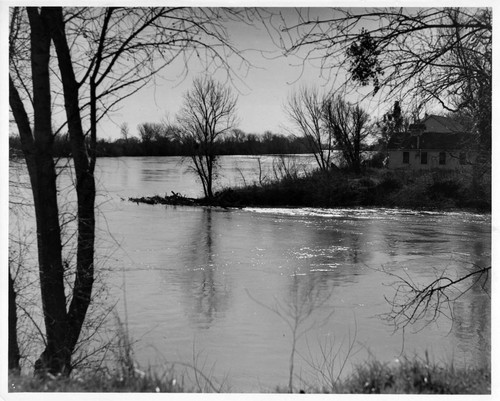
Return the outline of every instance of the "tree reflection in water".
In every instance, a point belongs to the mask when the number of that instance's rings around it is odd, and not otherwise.
[[[189,276],[182,280],[186,287],[184,292],[189,315],[194,324],[202,328],[209,329],[216,319],[227,311],[231,294],[230,287],[226,281],[228,276],[224,274],[225,264],[219,260],[218,244],[213,225],[212,208],[204,208],[200,213],[199,224],[195,225],[189,238],[190,242],[187,246],[189,252],[185,253],[184,263],[185,267],[183,274]]]

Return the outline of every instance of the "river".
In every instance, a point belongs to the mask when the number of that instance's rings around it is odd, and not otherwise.
[[[347,375],[354,365],[374,358],[391,363],[405,355],[423,357],[426,351],[431,361],[438,363],[453,363],[457,366],[489,366],[491,349],[490,296],[476,285],[453,304],[453,320],[443,316],[427,325],[425,320],[396,332],[392,323],[382,318],[390,309],[388,301],[394,295],[396,276],[402,276],[424,285],[444,272],[452,277],[465,273],[472,264],[487,266],[491,263],[491,216],[462,212],[433,212],[387,209],[258,209],[254,208],[234,209],[179,207],[130,203],[126,198],[175,192],[190,196],[201,196],[201,186],[179,157],[141,157],[135,158],[100,158],[97,165],[98,197],[97,267],[102,270],[110,298],[134,342],[134,352],[141,368],[151,367],[160,371],[173,362],[194,364],[217,383],[224,381],[226,390],[234,392],[266,392],[288,384],[291,350],[295,330],[294,383],[323,384],[317,369],[326,359],[325,354],[338,355],[332,366],[332,377],[337,375],[343,360],[348,359],[342,374]],[[258,181],[275,175],[276,159],[270,156],[259,157],[228,156],[222,157],[218,187]],[[310,157],[284,158],[286,164],[304,171],[313,165]],[[195,380],[191,369],[178,365],[188,383]],[[11,233],[16,224],[11,217]]]

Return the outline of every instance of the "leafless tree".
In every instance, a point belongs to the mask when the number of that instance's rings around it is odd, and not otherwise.
[[[164,124],[158,123],[143,123],[137,126],[140,138],[143,143],[149,143],[160,138],[165,137],[166,133],[166,128],[167,128]]]
[[[125,122],[120,125],[120,133],[122,138],[126,143],[128,140],[130,135],[130,131],[127,123]]]
[[[186,68],[190,59],[197,56],[208,69],[224,68],[233,77],[228,59],[231,54],[246,62],[229,40],[224,23],[227,19],[249,21],[248,11],[240,10],[172,7],[140,8],[110,7],[106,8],[14,7],[11,11],[9,54],[9,104],[21,141],[31,184],[36,217],[38,257],[43,315],[45,324],[46,348],[35,364],[36,373],[69,374],[72,367],[71,360],[91,301],[94,281],[95,203],[96,190],[94,176],[98,122],[123,99],[132,95],[154,79],[160,71],[177,59],[181,60]],[[62,239],[61,226],[65,224],[58,201],[57,177],[52,147],[55,135],[59,135],[63,128],[68,129],[75,175],[77,248],[72,280],[68,280],[63,255],[65,243]]]
[[[330,167],[335,138],[334,139],[333,133],[325,124],[323,109],[326,97],[319,92],[318,88],[312,87],[302,87],[300,90],[292,94],[289,98],[286,106],[286,110],[290,119],[301,134],[307,141],[309,148],[313,154],[320,170],[327,171]]]
[[[352,105],[342,99],[340,96],[326,100],[323,106],[323,116],[326,128],[335,140],[336,146],[341,152],[344,160],[348,169],[357,173],[361,172],[362,154],[363,147],[370,132],[368,128],[369,115],[358,105]]]
[[[489,150],[491,131],[492,53],[492,8],[397,8],[301,8],[278,13],[271,11],[268,15],[269,31],[285,55],[298,57],[304,64],[311,63],[319,66],[325,79],[343,93],[349,88],[362,86],[374,88],[371,93],[380,95],[380,100],[392,102],[398,100],[440,106],[449,111],[470,108],[475,118],[474,135],[481,146]]]
[[[314,327],[327,323],[330,318],[333,314],[333,311],[328,314],[322,322],[313,321],[311,318],[315,312],[328,302],[332,294],[331,292],[326,292],[313,280],[301,284],[298,275],[293,275],[290,289],[289,298],[285,301],[281,301],[275,298],[274,305],[268,305],[257,299],[247,290],[246,291],[250,299],[274,314],[288,327],[291,337],[291,346],[289,363],[288,390],[292,394],[294,390],[293,380],[295,376],[295,362],[299,340],[309,331]]]
[[[236,105],[237,99],[232,93],[230,89],[209,77],[195,79],[191,90],[187,91],[184,96],[184,103],[177,117],[180,128],[179,139],[190,146],[191,152],[191,158],[195,171],[202,183],[205,198],[213,198],[213,184],[217,169],[217,142],[224,134],[229,132],[235,127],[237,119],[236,114]]]
[[[339,150],[348,169],[360,173],[363,147],[369,134],[368,125],[369,116],[360,106],[349,104],[340,97],[329,93],[321,94],[317,88],[310,88],[304,87],[290,96],[286,107],[289,117],[296,127],[306,139],[311,150],[321,171],[328,171],[331,167],[334,150]]]

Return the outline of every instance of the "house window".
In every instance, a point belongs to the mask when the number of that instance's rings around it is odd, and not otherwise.
[[[409,152],[403,152],[403,164],[409,164]]]
[[[446,152],[440,152],[439,155],[439,165],[445,165],[446,163]]]
[[[421,164],[427,164],[427,159],[428,161],[427,155],[428,157],[427,152],[421,152],[420,159],[421,157]]]
[[[465,152],[461,152],[459,155],[459,161],[460,165],[465,165],[466,163],[466,154]]]

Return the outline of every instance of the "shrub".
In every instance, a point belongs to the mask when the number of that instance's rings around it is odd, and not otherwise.
[[[393,192],[399,190],[403,185],[401,181],[393,175],[391,174],[386,174],[382,179],[378,186],[378,189],[385,192]]]
[[[274,181],[267,181],[242,187],[225,189],[216,194],[215,204],[223,206],[282,206],[305,207],[349,207],[364,206],[443,209],[460,207],[480,209],[488,212],[491,206],[491,199],[476,191],[472,193],[470,189],[470,177],[459,175],[455,172],[439,171],[413,171],[401,170],[391,171],[376,169],[369,169],[362,175],[353,175],[341,170],[315,171],[302,174],[286,174]]]
[[[427,191],[431,199],[437,200],[443,198],[452,198],[457,199],[463,196],[463,192],[460,183],[452,179],[447,179],[443,180],[434,181],[431,185],[428,186]]]
[[[480,368],[466,368],[456,369],[453,365],[441,366],[415,358],[411,360],[405,358],[390,365],[376,361],[372,361],[357,367],[354,373],[343,384],[344,391],[351,393],[399,393],[410,394],[414,393],[421,394],[487,394],[491,392],[491,381],[489,369]]]

